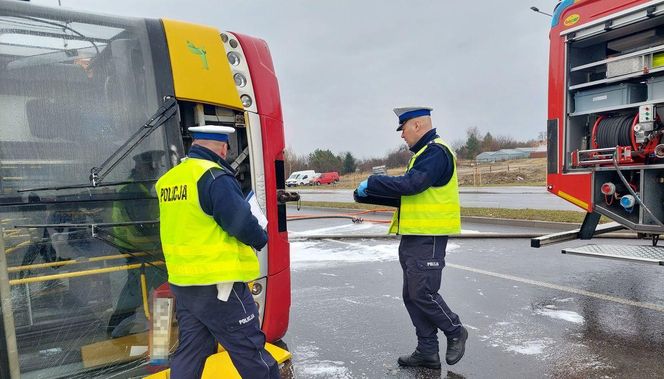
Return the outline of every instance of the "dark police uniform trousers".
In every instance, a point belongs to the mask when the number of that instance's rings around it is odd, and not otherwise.
[[[457,337],[461,331],[461,323],[458,316],[452,312],[438,292],[440,288],[442,276],[442,270],[445,264],[445,255],[448,236],[430,236],[402,235],[399,249],[399,258],[403,272],[403,300],[406,308],[415,327],[418,340],[418,350],[426,355],[439,352],[437,333],[439,329],[443,331],[447,337]]]
[[[197,379],[201,377],[207,357],[217,352],[217,341],[227,350],[234,365],[241,377],[246,379],[263,378],[275,379],[280,378],[278,364],[264,348],[265,336],[260,328],[258,310],[246,283],[236,282],[226,303],[217,299],[217,289],[215,285],[201,286],[182,286],[170,285],[176,300],[176,315],[180,332],[178,348],[171,360],[171,379]]]

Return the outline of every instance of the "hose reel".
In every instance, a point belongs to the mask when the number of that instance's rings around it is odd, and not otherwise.
[[[639,123],[639,113],[635,115],[605,116],[599,116],[593,126],[591,136],[591,141],[592,149],[604,149],[620,147],[629,149],[643,157],[649,154],[653,154],[660,159],[664,157],[664,146],[656,149],[662,136],[661,128],[661,124],[658,117],[652,122]]]
[[[598,117],[593,127],[591,139],[593,149],[612,148],[618,146],[630,146],[635,150],[639,149],[636,145],[634,128],[638,123],[639,119],[638,114],[635,116],[630,115],[626,116],[608,117],[602,116]]]

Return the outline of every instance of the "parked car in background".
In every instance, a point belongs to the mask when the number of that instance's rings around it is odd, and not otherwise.
[[[372,167],[372,174],[375,175],[385,175],[387,174],[387,170],[385,165],[380,165],[382,166],[376,166]]]
[[[324,172],[326,173],[322,173],[317,177],[312,180],[312,184],[315,185],[327,184],[331,184],[335,183],[339,181],[339,173],[337,172]]]
[[[305,170],[303,171],[297,171],[292,173],[286,181],[286,187],[290,187],[302,185],[306,185],[310,184],[312,179],[316,176],[315,170]]]

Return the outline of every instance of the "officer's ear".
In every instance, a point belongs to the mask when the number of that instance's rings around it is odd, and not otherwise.
[[[414,130],[416,133],[419,132],[422,125],[421,120],[417,119],[413,121]]]
[[[227,155],[229,150],[230,150],[230,146],[228,142],[224,142],[219,145],[219,150],[220,156],[221,156],[225,159]]]

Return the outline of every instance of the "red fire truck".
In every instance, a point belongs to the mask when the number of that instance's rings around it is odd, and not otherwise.
[[[229,158],[245,193],[253,192],[268,221],[269,244],[259,255],[261,275],[249,285],[259,308],[263,329],[269,341],[279,340],[287,332],[290,303],[289,245],[287,237],[285,202],[294,198],[284,191],[284,133],[279,90],[268,46],[260,39],[179,21],[105,16],[58,8],[41,7],[18,1],[0,1],[0,226],[0,378],[33,378],[134,377],[149,373],[149,349],[156,351],[165,340],[165,358],[177,340],[171,317],[158,300],[169,299],[158,231],[158,207],[153,185],[160,176],[183,158],[192,140],[186,127],[211,123],[235,127]],[[213,378],[223,376],[207,370]]]
[[[656,247],[660,234],[664,233],[664,127],[662,116],[664,112],[664,1],[640,0],[564,0],[554,10],[550,39],[547,137],[548,141],[547,187],[550,192],[578,206],[588,212],[580,230],[533,239],[531,243],[535,248],[547,243],[576,238],[588,239],[599,233],[625,228],[652,238],[652,246],[620,246],[594,245],[564,249],[564,253],[598,256],[664,265],[664,252]],[[615,222],[597,226],[601,215]]]

